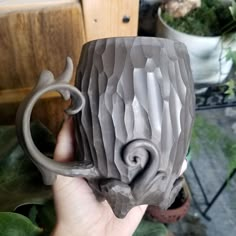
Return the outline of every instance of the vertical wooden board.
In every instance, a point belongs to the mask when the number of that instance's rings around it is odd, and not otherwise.
[[[19,100],[29,88],[35,85],[42,70],[49,69],[57,76],[63,71],[66,57],[71,55],[76,69],[82,46],[85,41],[85,36],[83,19],[81,6],[78,2],[71,4],[65,4],[48,8],[41,8],[26,10],[17,10],[3,15],[0,11],[0,106],[0,125],[9,124],[14,124],[16,112],[19,105]],[[63,109],[68,106],[68,102],[64,103],[58,98],[44,99],[39,101],[33,112],[32,119],[41,121],[51,130],[56,134],[60,127],[63,117]]]
[[[44,7],[56,6],[61,4],[65,4],[77,2],[77,0],[9,0],[0,0],[0,13],[9,13],[13,11],[26,10],[40,8]]]
[[[47,128],[54,133],[56,137],[59,132],[64,119],[64,110],[69,107],[70,103],[70,101],[65,101],[61,98],[53,98],[51,99],[43,99],[37,102],[37,103],[32,113],[32,120],[38,120],[44,124]]]
[[[42,123],[51,131],[52,131],[55,136],[57,135],[61,127],[64,117],[64,110],[68,107],[70,102],[69,101],[65,101],[60,98],[53,98],[49,99],[43,99],[38,101],[32,113],[32,120],[36,120],[41,122]],[[12,103],[0,104],[0,125],[11,125],[15,123],[15,119],[17,110],[20,103],[16,103]]]
[[[108,37],[125,36],[137,36],[138,23],[139,0],[95,0],[97,1],[89,0],[82,0],[82,4],[84,17],[86,37],[87,41],[102,38]],[[130,18],[129,22],[125,23],[122,20],[124,16],[128,16]]]
[[[78,2],[73,4],[65,4],[60,6],[41,9],[27,10],[0,15],[0,90],[5,89],[10,89],[33,86],[38,78],[41,71],[45,69],[50,69],[56,77],[61,73],[64,67],[66,57],[68,56],[72,57],[75,66],[77,65],[79,58],[82,46],[85,41],[85,37],[83,20],[81,6]]]

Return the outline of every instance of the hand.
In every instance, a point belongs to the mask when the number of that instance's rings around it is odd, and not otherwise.
[[[78,236],[115,236],[117,235],[121,236],[132,235],[137,227],[143,216],[147,206],[137,206],[130,210],[130,211],[124,219],[118,219],[113,213],[109,205],[106,201],[98,202],[92,190],[84,179],[79,177],[72,177],[58,176],[53,186],[55,205],[57,217],[57,223],[52,234],[54,236],[66,235],[71,236],[75,235]],[[72,161],[74,156],[74,148],[73,125],[72,119],[68,119],[64,124],[58,138],[54,157],[55,161],[64,162]]]

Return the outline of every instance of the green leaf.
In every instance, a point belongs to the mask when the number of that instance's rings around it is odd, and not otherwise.
[[[38,212],[37,217],[37,224],[44,229],[44,235],[46,236],[50,235],[50,234],[55,226],[56,222],[56,215],[53,201],[51,200],[47,202],[44,205],[40,206],[37,207]]]
[[[0,212],[0,234],[4,236],[36,236],[41,235],[43,230],[35,225],[26,217],[16,213],[8,212]]]
[[[34,224],[38,226],[43,229],[43,233],[42,236],[46,236],[50,235],[55,226],[56,222],[56,215],[53,200],[49,200],[43,204],[38,204],[34,205],[30,204],[26,204],[18,207],[15,212],[23,215],[29,218],[32,222]]]
[[[221,0],[201,0],[201,7],[193,10],[183,17],[174,18],[171,13],[163,12],[162,17],[167,24],[171,26],[178,31],[200,36],[218,36],[227,30],[227,32],[234,32],[232,26],[234,20],[232,18],[231,13],[229,10],[228,4],[224,4]]]
[[[36,205],[33,205],[30,209],[28,216],[32,223],[33,223],[37,225],[36,220],[38,212]]]
[[[236,2],[233,0],[232,1],[232,6],[229,7],[231,14],[234,20],[236,21]]]
[[[137,229],[133,235],[134,236],[166,236],[168,233],[168,231],[164,224],[158,223],[159,222],[154,222],[143,219],[139,225]]]
[[[224,156],[228,159],[229,173],[235,168],[236,168],[236,144],[235,138],[229,135],[225,130],[221,128],[217,125],[208,120],[202,116],[198,114],[195,119],[192,135],[191,144],[191,151],[193,151],[193,154],[198,155],[198,153],[194,153],[196,150],[196,144],[201,144],[197,147],[202,148],[201,146],[203,142],[207,141],[207,145],[209,149],[212,153],[213,154],[218,151],[217,147],[219,147],[223,150]]]
[[[234,93],[235,85],[235,81],[232,79],[230,80],[225,84],[229,87],[228,88],[225,92],[225,94],[228,94],[229,96],[229,98],[234,98],[235,96],[235,91]]]
[[[0,127],[0,197],[0,211],[13,211],[17,206],[28,203],[40,204],[51,197],[51,189],[43,184],[41,175],[38,170],[29,158],[25,156],[24,152],[23,152],[18,143],[14,126],[6,126],[4,127]],[[54,148],[54,140],[52,136],[43,126],[38,123],[36,123],[31,126],[32,131],[32,135],[35,142],[40,150],[45,153],[52,153]]]

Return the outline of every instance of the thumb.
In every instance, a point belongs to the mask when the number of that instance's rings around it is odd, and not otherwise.
[[[54,160],[61,162],[68,162],[74,159],[74,133],[73,120],[71,117],[65,121],[59,134],[57,138],[57,142],[56,147],[54,153]]]

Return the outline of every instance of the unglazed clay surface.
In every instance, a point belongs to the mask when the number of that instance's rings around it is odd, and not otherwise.
[[[85,97],[86,103],[80,116],[76,117],[76,122],[80,130],[79,143],[83,143],[82,156],[89,158],[103,177],[98,183],[101,192],[109,202],[118,216],[124,216],[131,207],[142,204],[158,205],[163,208],[167,208],[171,204],[182,185],[178,175],[185,157],[189,142],[194,113],[194,93],[188,55],[184,44],[162,39],[150,38],[112,38],[110,39],[94,41],[84,46],[80,63],[78,68],[76,85]]]
[[[103,39],[87,43],[83,48],[79,65],[77,69],[76,86],[81,92],[76,92],[75,88],[65,83],[64,79],[47,81],[41,78],[40,84],[26,100],[20,109],[17,120],[18,124],[18,136],[27,141],[21,142],[22,146],[46,177],[47,183],[54,179],[47,177],[53,173],[74,176],[84,176],[97,195],[104,197],[110,204],[116,216],[123,218],[133,206],[144,204],[155,205],[165,209],[173,202],[182,185],[182,179],[179,175],[189,144],[194,116],[194,106],[195,102],[192,77],[188,53],[185,46],[181,43],[163,39],[141,37],[117,38]],[[79,161],[65,165],[64,163],[56,163],[35,151],[35,146],[31,149],[32,142],[27,143],[30,133],[25,132],[25,123],[29,122],[31,110],[26,108],[32,105],[45,90],[56,90],[73,95],[71,99],[77,101],[77,105],[69,110],[70,115],[79,112],[74,117]],[[66,71],[72,71],[71,62],[68,58]]]

